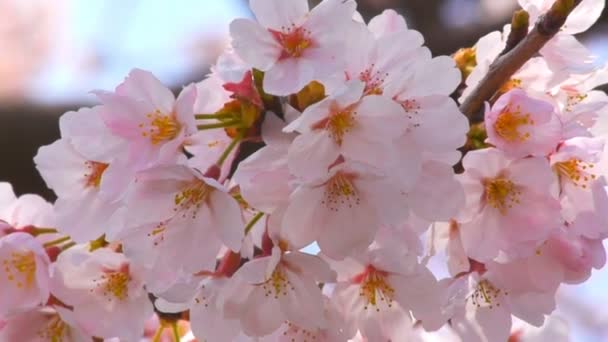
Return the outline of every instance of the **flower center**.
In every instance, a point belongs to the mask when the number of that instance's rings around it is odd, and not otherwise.
[[[85,164],[87,168],[87,173],[84,174],[86,181],[86,187],[98,188],[100,184],[102,175],[109,166],[109,164],[101,163],[93,161],[86,161]]]
[[[523,142],[530,138],[530,132],[519,132],[523,125],[524,126],[534,125],[534,121],[531,119],[530,114],[522,114],[520,107],[515,111],[508,108],[498,115],[494,127],[495,132],[503,139],[509,142]]]
[[[128,286],[131,280],[131,277],[129,273],[129,268],[126,263],[117,270],[106,270],[102,275],[98,285],[97,285],[101,290],[102,294],[106,297],[108,297],[108,301],[115,299],[122,301],[128,298]]]
[[[360,198],[357,189],[354,184],[353,181],[354,176],[352,175],[342,173],[338,173],[330,179],[325,185],[324,198],[321,203],[325,205],[332,211],[338,211],[340,207],[346,205],[351,208],[355,205],[360,205]]]
[[[557,171],[559,176],[567,179],[571,181],[571,183],[582,188],[587,188],[590,181],[596,179],[597,176],[588,172],[588,170],[594,167],[594,164],[590,163],[586,163],[579,159],[573,159],[575,158],[566,161],[558,162],[554,165],[554,169]]]
[[[362,276],[362,280],[360,286],[360,297],[363,297],[366,302],[364,309],[367,310],[370,305],[375,307],[376,311],[380,311],[379,304],[383,303],[391,309],[395,292],[393,287],[386,281],[387,272],[380,271],[369,265],[365,272]]]
[[[330,136],[334,141],[337,145],[341,145],[343,141],[344,135],[350,131],[354,127],[355,123],[353,112],[349,110],[345,110],[334,113],[328,118],[326,126],[326,130],[329,132]]]
[[[6,276],[9,282],[14,282],[17,288],[29,288],[33,283],[35,279],[36,266],[35,255],[31,250],[26,252],[12,252],[9,259],[4,259],[2,263]]]
[[[514,204],[519,204],[521,192],[513,182],[504,178],[497,178],[485,183],[485,195],[487,203],[494,208],[499,210],[501,214],[505,215],[508,209],[513,207]]]
[[[156,144],[173,139],[177,136],[181,128],[181,126],[173,114],[169,115],[164,115],[158,109],[155,112],[147,114],[147,122],[138,124],[142,131],[141,135],[150,139],[152,144]]]
[[[281,296],[286,296],[288,290],[295,290],[287,278],[286,273],[278,267],[274,271],[271,276],[267,281],[262,284],[266,297],[273,296],[277,299]]]
[[[62,321],[58,315],[54,315],[49,321],[49,323],[41,330],[37,332],[38,337],[44,340],[52,342],[64,342],[66,336],[68,328],[66,324]]]
[[[473,305],[480,307],[489,307],[491,310],[494,306],[498,307],[501,305],[498,301],[500,294],[508,295],[508,292],[502,290],[496,287],[490,282],[484,279],[479,282],[476,287],[472,294],[466,298],[471,300]]]
[[[187,210],[193,208],[198,209],[207,199],[213,190],[213,188],[202,181],[197,179],[189,184],[178,193],[174,197],[174,205],[175,203],[174,211],[182,211]],[[196,211],[193,215],[193,219],[196,215]]]
[[[296,28],[293,24],[290,28],[282,28],[282,31],[269,30],[275,39],[283,48],[281,55],[278,59],[295,58],[301,57],[305,50],[309,48],[312,44],[312,40],[310,38],[310,31],[301,27]]]
[[[367,69],[359,74],[359,79],[365,83],[364,94],[367,95],[383,95],[383,85],[385,81],[389,74],[387,73],[382,73],[378,71],[374,71],[375,65],[376,64],[372,64],[370,68]]]

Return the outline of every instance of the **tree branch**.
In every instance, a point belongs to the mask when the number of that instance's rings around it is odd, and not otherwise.
[[[579,5],[582,0],[557,0],[549,11],[539,19],[532,30],[511,50],[503,55],[499,56],[492,64],[487,74],[460,106],[460,110],[469,118],[473,117],[482,107],[485,101],[489,100],[503,84],[529,60],[537,54],[547,42],[557,34],[565,22],[569,14]]]

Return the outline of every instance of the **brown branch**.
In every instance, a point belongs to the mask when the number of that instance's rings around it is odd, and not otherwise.
[[[492,64],[487,74],[462,104],[460,110],[471,119],[482,107],[485,101],[489,100],[503,84],[529,60],[537,54],[547,42],[557,34],[565,22],[569,14],[579,5],[582,0],[557,0],[549,11],[539,19],[532,30],[510,51],[503,55],[498,57]]]

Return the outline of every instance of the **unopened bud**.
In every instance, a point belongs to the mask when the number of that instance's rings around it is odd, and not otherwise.
[[[453,56],[454,61],[461,72],[463,81],[468,77],[477,65],[476,58],[476,49],[471,47],[472,48],[462,48],[457,51]]]

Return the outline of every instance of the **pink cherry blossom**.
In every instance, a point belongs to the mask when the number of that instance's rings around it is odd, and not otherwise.
[[[502,150],[511,157],[538,156],[545,156],[555,150],[561,137],[561,124],[551,104],[528,97],[524,91],[515,89],[502,96],[491,108],[487,104],[485,125],[488,136],[487,142]]]
[[[238,335],[242,333],[242,329],[238,320],[225,318],[222,308],[219,305],[219,298],[224,287],[228,279],[221,277],[208,277],[201,283],[200,288],[190,305],[190,316],[193,333],[198,337],[210,342],[219,342],[232,340]]]
[[[326,328],[321,329],[307,330],[300,327],[290,322],[285,322],[276,332],[261,339],[261,342],[303,342],[311,340],[322,342],[344,342],[355,333],[352,325],[345,321],[344,315],[335,304],[326,297],[324,297],[324,316],[328,323]]]
[[[76,323],[74,313],[68,309],[58,306],[50,307],[46,306],[21,313],[12,317],[6,322],[6,326],[0,328],[0,340],[5,341],[52,342],[56,341],[67,342],[91,342],[92,336],[85,333],[82,330]]]
[[[402,223],[408,214],[407,194],[376,170],[365,165],[352,162],[345,162],[333,167],[326,177],[317,181],[300,185],[292,194],[282,222],[283,235],[296,247],[301,248],[316,240],[322,252],[330,257],[340,259],[367,248],[373,240],[378,227],[383,224],[389,225]],[[343,226],[348,228],[348,234],[344,234]]]
[[[110,164],[102,161],[90,160],[82,155],[70,144],[68,139],[60,139],[50,145],[41,147],[34,160],[38,169],[48,186],[54,190],[58,197],[54,207],[59,231],[70,235],[75,241],[84,242],[95,239],[104,234],[108,228],[102,223],[112,216],[121,205],[120,201],[113,200],[102,194],[105,185],[108,180],[105,176]]]
[[[18,232],[0,238],[0,286],[2,290],[2,296],[0,296],[0,318],[5,318],[13,314],[29,310],[46,303],[49,297],[49,270],[50,260],[41,243],[29,234]]]
[[[412,324],[409,312],[411,310],[415,318],[421,321],[426,328],[434,330],[442,326],[445,322],[441,313],[441,306],[443,302],[443,295],[437,281],[429,270],[417,264],[415,255],[409,254],[407,250],[393,248],[391,239],[398,238],[394,235],[384,235],[385,239],[379,240],[364,253],[336,262],[330,261],[333,268],[338,269],[338,280],[332,296],[341,311],[347,315],[347,321],[352,320],[359,329],[361,335],[371,341],[396,339],[402,329]]]
[[[605,223],[608,219],[606,212],[608,208],[608,194],[605,189],[606,182],[599,167],[603,152],[605,143],[604,139],[580,137],[567,140],[561,144],[557,152],[551,156],[550,160],[553,168],[558,175],[560,182],[560,195],[562,207],[562,214],[565,220],[573,225],[573,229],[589,238],[597,238],[608,234]]]
[[[355,23],[351,19],[356,7],[355,1],[325,0],[309,12],[307,0],[298,0],[287,2],[280,0],[250,0],[250,6],[259,23],[245,19],[237,19],[231,23],[230,28],[234,50],[244,61],[253,67],[265,72],[263,87],[267,93],[278,95],[287,95],[298,91],[311,81],[324,77],[336,71],[336,66],[341,64],[345,47],[343,37],[351,32],[349,28]]]
[[[239,205],[227,192],[225,188],[214,180],[203,176],[186,166],[168,166],[148,170],[138,174],[136,183],[132,192],[125,201],[126,205],[124,223],[124,228],[117,238],[122,241],[126,255],[145,266],[147,286],[155,292],[161,292],[172,284],[177,274],[184,272],[192,274],[204,270],[213,270],[222,244],[235,251],[240,251],[244,226]]]
[[[519,277],[512,272],[508,274],[489,273],[481,275],[475,272],[468,275],[455,279],[450,287],[452,306],[451,326],[456,331],[463,341],[481,342],[490,341],[506,341],[510,335],[512,324],[512,314],[527,322],[536,326],[542,325],[546,315],[555,309],[555,292],[541,292],[517,283]]]
[[[499,251],[518,254],[523,253],[531,253],[536,244],[539,244],[547,238],[551,230],[560,226],[559,201],[552,196],[551,187],[554,179],[548,161],[543,158],[529,158],[518,160],[510,160],[499,150],[491,148],[469,152],[462,161],[466,172],[459,177],[464,187],[466,195],[466,205],[460,216],[461,225],[460,236],[467,255],[482,262],[495,258]]]
[[[381,96],[366,96],[362,99],[364,84],[358,81],[351,81],[337,93],[308,108],[294,121],[285,128],[286,132],[297,131],[303,134],[295,138],[289,149],[288,164],[291,173],[304,178],[313,179],[324,176],[331,165],[342,155],[345,159],[368,163],[382,169],[386,168],[397,153],[394,144],[394,140],[404,133],[406,128],[406,123],[402,108],[391,100]]]
[[[164,86],[151,73],[138,69],[134,69],[125,80],[117,87],[115,92],[97,91],[97,95],[103,104],[100,108],[100,113],[105,123],[113,134],[126,140],[128,148],[127,155],[130,164],[136,169],[144,168],[179,159],[180,155],[180,150],[186,138],[197,131],[194,117],[193,108],[196,97],[196,88],[192,86],[186,87],[176,100],[170,90]]]
[[[51,284],[53,293],[64,303],[74,307],[75,320],[84,331],[92,335],[102,337],[120,337],[126,339],[135,339],[143,333],[144,323],[152,314],[152,305],[148,298],[148,294],[144,287],[142,273],[140,269],[123,255],[104,248],[91,252],[87,251],[85,247],[75,247],[61,253],[54,267],[53,275]]]
[[[323,298],[320,290],[316,282],[331,282],[335,280],[335,274],[323,260],[318,257],[295,251],[283,252],[276,246],[270,255],[251,260],[241,267],[226,286],[222,294],[221,301],[225,316],[229,319],[239,319],[244,332],[251,336],[263,336],[271,333],[278,329],[284,321],[288,321],[305,330],[313,331],[325,327],[327,323],[323,314]]]

